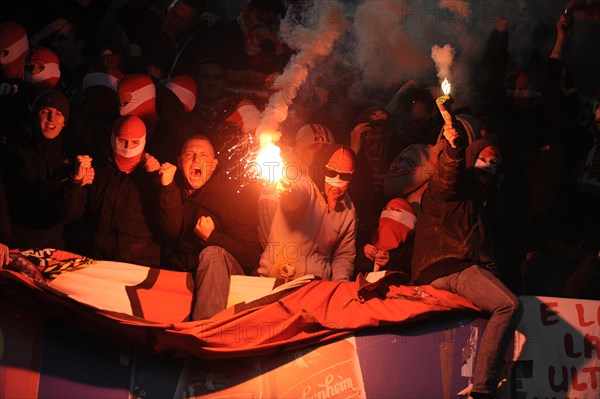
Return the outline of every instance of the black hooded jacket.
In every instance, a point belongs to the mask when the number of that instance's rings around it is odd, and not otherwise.
[[[422,213],[418,220],[411,267],[413,282],[420,285],[427,284],[436,279],[462,270],[474,264],[486,267],[494,265],[489,234],[486,229],[484,206],[485,199],[476,189],[472,175],[475,162],[480,152],[492,143],[484,138],[475,141],[466,148],[462,146],[454,148],[447,144],[440,157],[436,172],[432,177],[421,201]]]

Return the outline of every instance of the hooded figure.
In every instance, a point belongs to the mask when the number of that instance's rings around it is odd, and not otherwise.
[[[314,161],[308,172],[304,169],[298,168],[293,171],[291,167],[287,167],[287,176],[277,183],[277,194],[279,205],[275,212],[269,234],[269,238],[260,260],[258,272],[260,275],[285,278],[295,278],[309,274],[315,275],[327,280],[342,281],[349,281],[354,273],[356,216],[352,201],[346,192],[349,186],[355,167],[355,156],[350,148],[332,144],[326,146],[315,154]]]
[[[487,327],[482,336],[476,359],[471,396],[475,398],[486,397],[495,397],[505,352],[523,313],[519,300],[494,274],[495,266],[485,211],[487,196],[494,182],[500,157],[496,147],[486,139],[475,140],[467,147],[468,138],[466,132],[446,126],[443,131],[445,147],[440,156],[436,172],[431,178],[421,200],[422,211],[417,223],[411,266],[412,279],[415,284],[430,284],[433,288],[445,290],[464,297],[483,310],[491,314]]]
[[[440,156],[437,173],[433,174],[421,201],[422,212],[419,218],[413,255],[413,280],[419,284],[426,284],[433,278],[445,273],[448,261],[458,270],[475,262],[483,266],[495,266],[491,244],[485,221],[486,217],[483,206],[490,184],[494,182],[496,165],[491,165],[487,168],[476,168],[479,154],[486,148],[497,148],[487,139],[480,139],[471,143],[464,151],[461,159],[450,162],[447,155],[455,150],[447,145]],[[430,237],[441,237],[433,241]],[[454,204],[450,209],[448,204]],[[494,174],[488,173],[494,170]]]

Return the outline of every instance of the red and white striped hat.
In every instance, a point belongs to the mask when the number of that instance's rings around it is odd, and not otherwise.
[[[380,217],[378,230],[373,245],[381,250],[390,250],[396,248],[402,243],[404,243],[409,233],[414,230],[417,219],[415,211],[407,200],[398,197],[390,200],[382,211]]]
[[[229,116],[224,121],[236,124],[244,133],[250,133],[254,131],[259,124],[261,115],[258,109],[251,101],[244,99],[237,105],[235,111]]]
[[[22,78],[25,59],[29,46],[26,30],[19,24],[11,21],[0,24],[0,76],[7,78]]]
[[[108,88],[117,93],[119,80],[123,77],[123,73],[115,67],[110,66],[106,66],[102,64],[98,64],[93,66],[92,66],[83,79],[82,86],[83,90],[85,91],[94,86],[103,86]]]
[[[118,113],[119,107],[119,100],[117,92],[119,80],[123,77],[123,73],[115,67],[99,62],[92,66],[83,79],[82,87],[84,91],[84,99],[86,107],[91,110],[112,113]]]
[[[153,132],[157,122],[156,105],[156,90],[153,80],[147,74],[132,74],[123,76],[119,81],[118,86],[118,91],[120,106],[120,115],[135,115],[142,119],[146,125],[148,135]]]
[[[58,56],[49,48],[38,46],[29,50],[25,59],[24,70],[24,90],[30,98],[34,98],[38,95],[45,91],[55,88],[61,76]]]
[[[179,99],[187,113],[189,112],[195,107],[197,95],[197,87],[194,79],[187,75],[178,75],[171,78],[160,82],[162,84],[172,92]]]

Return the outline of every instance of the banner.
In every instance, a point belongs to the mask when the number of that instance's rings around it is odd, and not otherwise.
[[[525,312],[515,337],[515,361],[512,372],[510,397],[522,399],[539,398],[600,399],[600,301],[583,300],[547,297],[521,297]]]

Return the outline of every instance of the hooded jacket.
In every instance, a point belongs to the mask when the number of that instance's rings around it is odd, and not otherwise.
[[[454,148],[447,144],[440,157],[437,172],[432,177],[421,201],[422,213],[417,222],[411,269],[413,282],[420,285],[427,284],[436,279],[462,270],[474,264],[486,267],[491,267],[494,263],[484,216],[484,199],[476,189],[472,175],[475,162],[480,152],[492,143],[484,138],[475,141],[466,148],[461,146]]]

